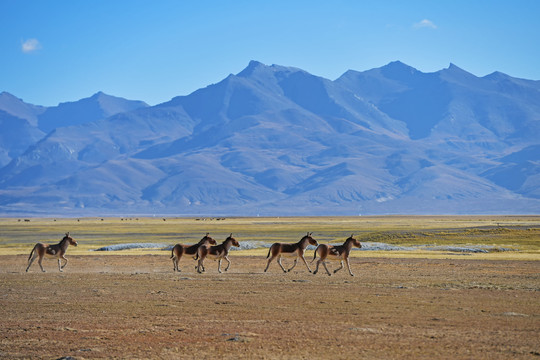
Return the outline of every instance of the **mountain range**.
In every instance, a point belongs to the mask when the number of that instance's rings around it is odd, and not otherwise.
[[[363,72],[349,70],[336,80],[325,79],[300,69],[251,61],[243,71],[185,96],[179,96],[156,106],[99,93],[85,99],[52,107],[31,105],[6,92],[0,93],[0,213],[9,214],[74,216],[139,214],[210,215],[319,215],[540,213],[540,81],[520,79],[498,72],[480,78],[454,65],[434,73],[424,73],[398,61]]]

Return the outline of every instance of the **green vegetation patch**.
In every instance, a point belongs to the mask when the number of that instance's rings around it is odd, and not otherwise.
[[[36,242],[57,243],[67,231],[79,242],[79,247],[68,249],[71,254],[86,254],[101,247],[121,244],[150,243],[173,245],[177,243],[188,244],[197,243],[207,232],[220,244],[230,233],[241,242],[250,242],[264,246],[276,242],[295,242],[308,232],[313,232],[313,236],[321,243],[339,244],[352,234],[362,242],[382,243],[399,246],[460,246],[464,245],[489,246],[495,251],[499,248],[516,250],[523,254],[527,252],[536,256],[540,253],[540,216],[383,216],[379,217],[354,217],[226,218],[66,218],[27,219],[0,218],[0,254],[28,254]]]

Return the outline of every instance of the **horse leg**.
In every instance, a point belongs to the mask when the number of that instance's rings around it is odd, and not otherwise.
[[[228,256],[223,257],[225,258],[225,259],[228,263],[228,264],[224,271],[228,271],[229,268],[231,264],[230,258],[229,260]]]
[[[296,257],[291,268],[287,270],[289,271],[287,272],[289,272],[296,266],[298,259],[298,257]]]
[[[65,262],[63,266],[61,266],[61,269],[65,268],[66,264],[67,266],[68,260],[68,259],[63,256],[61,258],[65,260]],[[59,263],[61,261],[60,257],[59,259]]]
[[[328,269],[325,261],[322,262],[326,271],[329,276],[331,276],[331,274]]]
[[[335,270],[334,269],[334,273],[336,273],[343,268],[343,260],[340,261],[341,266]]]
[[[202,257],[199,257],[197,268],[197,272],[200,273],[204,272],[202,271],[203,267],[202,263],[203,259]]]
[[[284,272],[288,272],[287,271],[283,266],[281,260],[282,262],[282,258],[281,255],[278,259],[278,263]]]
[[[30,260],[28,261],[28,265],[26,269],[26,271],[27,273],[31,265],[37,256],[37,255],[35,252],[34,254]]]
[[[220,257],[218,260],[218,273],[222,273],[221,268],[221,263],[222,259]]]
[[[349,273],[352,277],[353,276],[355,275],[351,272],[350,265],[348,257],[344,259],[346,260],[345,261],[347,265]]]
[[[38,263],[42,271],[42,272],[46,272],[45,271],[42,265],[43,256],[41,256],[40,258],[39,256]]]
[[[275,257],[276,256],[273,256],[269,258],[267,262],[267,265],[264,271],[265,273],[269,267],[269,266],[273,259],[274,261]]]
[[[176,270],[177,272],[181,272],[181,271],[179,267],[179,262],[181,258],[182,255],[181,254],[177,256],[173,261],[175,262]]]
[[[319,259],[316,264],[316,267],[314,271],[313,270],[313,274],[317,274],[319,268],[319,264],[323,261],[320,259]]]
[[[302,254],[301,258],[306,266],[309,272],[312,273],[312,271],[307,263],[307,262]]]

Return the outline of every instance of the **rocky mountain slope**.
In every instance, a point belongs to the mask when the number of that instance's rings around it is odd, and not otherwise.
[[[423,73],[398,61],[366,72],[349,71],[334,81],[312,75],[300,69],[275,65],[269,66],[253,61],[241,72],[190,94],[153,107],[99,93],[90,98],[52,108],[39,107],[14,101],[11,95],[4,93],[0,96],[0,127],[12,129],[10,139],[25,139],[19,146],[2,139],[5,162],[0,170],[0,211],[4,213],[90,214],[265,215],[328,215],[389,214],[538,213],[540,207],[540,82],[514,78],[498,72],[479,78],[453,65],[436,73]]]

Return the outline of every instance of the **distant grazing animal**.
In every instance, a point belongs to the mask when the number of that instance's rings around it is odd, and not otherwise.
[[[79,244],[70,237],[68,231],[64,237],[58,244],[50,245],[41,243],[37,243],[32,250],[29,256],[28,261],[28,265],[26,269],[26,273],[37,256],[38,258],[39,256],[38,263],[43,273],[44,271],[42,264],[42,260],[44,256],[56,258],[58,259],[58,267],[60,272],[62,272],[68,261],[65,254],[69,245],[77,246]],[[61,259],[65,260],[64,266],[61,266]]]
[[[316,259],[318,253],[320,258],[319,258],[316,264],[316,268],[313,274],[315,274],[318,272],[319,266],[322,263],[329,277],[331,274],[328,269],[326,263],[326,259],[333,260],[340,260],[341,266],[333,271],[335,273],[343,268],[343,261],[345,261],[347,265],[350,276],[354,276],[350,268],[349,259],[349,255],[352,248],[354,246],[358,248],[362,248],[360,242],[353,237],[354,233],[348,238],[346,239],[343,245],[339,245],[321,244],[316,248],[312,262]]]
[[[210,234],[206,232],[206,234],[197,244],[191,245],[187,245],[177,244],[173,247],[172,251],[171,258],[173,262],[173,271],[180,271],[178,264],[179,261],[184,254],[189,255],[197,255],[197,249],[201,246],[215,245],[216,241],[212,238],[208,236]]]
[[[301,258],[310,273],[312,272],[304,257],[304,252],[309,243],[310,244],[316,246],[318,245],[317,241],[311,237],[311,233],[308,232],[298,243],[291,244],[279,243],[275,243],[271,246],[267,255],[268,262],[264,272],[266,272],[271,262],[276,258],[278,263],[284,272],[291,271],[296,265],[299,257]],[[294,256],[295,258],[293,266],[286,271],[281,262],[282,256],[287,256],[291,257]]]
[[[240,246],[237,240],[233,238],[231,233],[222,244],[210,247],[200,246],[197,251],[198,264],[196,268],[199,273],[205,271],[203,263],[206,257],[210,257],[211,259],[218,260],[218,272],[222,274],[221,267],[221,262],[224,258],[228,263],[228,264],[224,271],[228,270],[231,264],[231,262],[228,257],[229,251],[232,246],[238,247]]]

